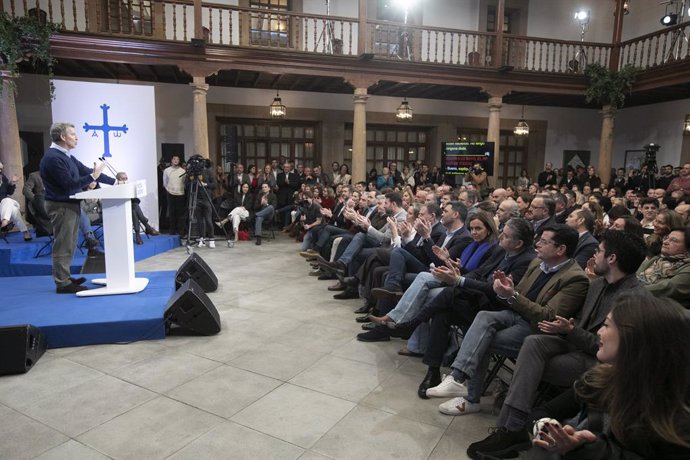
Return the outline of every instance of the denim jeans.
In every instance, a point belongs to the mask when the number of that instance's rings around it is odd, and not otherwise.
[[[380,246],[380,242],[364,233],[357,233],[350,242],[347,247],[338,260],[346,265],[350,265],[356,255],[364,248],[376,247]],[[350,275],[356,273],[356,271],[348,270]]]
[[[463,339],[460,349],[451,367],[462,372],[468,376],[468,401],[475,403],[480,401],[485,375],[488,368],[490,354],[494,352],[514,358],[517,356],[525,338],[534,332],[528,321],[514,311],[508,309],[499,311],[483,311],[479,312]]]
[[[384,287],[385,289],[393,291],[402,291],[402,281],[406,273],[418,273],[427,271],[428,267],[408,251],[402,248],[394,248],[391,253],[390,257],[389,270]]]
[[[440,293],[444,285],[429,272],[421,272],[416,277],[414,281],[411,285],[404,293],[402,297],[398,302],[395,308],[388,313],[389,318],[397,323],[408,321],[412,319],[425,303]]]
[[[268,205],[255,213],[255,236],[262,236],[262,224],[265,219],[269,219],[273,218],[274,213],[274,209],[272,205]]]

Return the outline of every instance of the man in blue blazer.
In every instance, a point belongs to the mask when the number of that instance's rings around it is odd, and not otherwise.
[[[77,146],[78,139],[74,125],[67,123],[54,123],[50,129],[52,143],[40,162],[40,174],[46,190],[46,209],[53,225],[54,240],[52,255],[53,268],[52,272],[58,294],[74,293],[88,289],[80,284],[85,282],[84,277],[76,279],[70,276],[70,265],[76,249],[80,211],[80,201],[69,197],[79,192],[93,181],[114,185],[115,179],[101,173],[106,163],[94,164],[93,169],[86,166],[68,152]]]

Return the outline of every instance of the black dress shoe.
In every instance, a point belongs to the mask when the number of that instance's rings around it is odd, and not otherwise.
[[[354,311],[355,314],[368,314],[371,310],[372,309],[366,302],[365,304],[361,306],[361,307]]]
[[[364,323],[361,325],[361,329],[368,331],[374,329],[377,325],[376,323],[370,322],[368,323]]]
[[[430,399],[426,394],[426,389],[434,387],[440,384],[441,382],[440,370],[437,368],[434,369],[429,369],[424,379],[421,383],[418,389],[418,396],[422,399]]]
[[[72,278],[71,276],[70,280],[73,284],[77,285],[81,285],[86,282],[86,278],[82,277],[76,278]]]
[[[73,283],[70,283],[69,285],[62,287],[57,287],[56,289],[56,293],[59,294],[73,294],[82,291],[88,290],[88,288],[84,286],[80,286]]]
[[[343,283],[339,281],[337,284],[329,286],[328,287],[327,289],[330,291],[343,291],[347,288],[346,287]]]
[[[353,277],[344,277],[342,281],[343,281],[343,283],[349,287],[351,287],[355,288],[359,285],[359,281],[356,277],[352,276]]]
[[[388,333],[388,328],[385,326],[377,326],[371,330],[357,335],[357,340],[365,342],[371,342],[390,341],[390,337]]]
[[[356,322],[361,323],[370,323],[372,322],[368,314],[365,314],[365,315],[357,317],[355,318]]]
[[[391,336],[407,340],[413,333],[416,326],[413,327],[412,323],[408,322],[404,322],[406,323],[394,324],[393,322],[393,326],[391,330]]]
[[[355,290],[349,289],[344,290],[344,291],[334,295],[334,299],[344,300],[345,299],[356,299],[360,298],[359,293]]]
[[[324,273],[320,275],[319,275],[317,279],[320,280],[331,280],[335,279],[335,276],[331,273]]]

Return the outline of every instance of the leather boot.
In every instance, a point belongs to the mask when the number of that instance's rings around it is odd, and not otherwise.
[[[441,383],[441,377],[439,368],[434,368],[430,367],[424,379],[421,383],[418,389],[418,396],[422,399],[430,399],[426,394],[426,389],[434,387]]]

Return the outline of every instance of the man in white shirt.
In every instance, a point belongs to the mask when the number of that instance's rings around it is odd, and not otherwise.
[[[163,171],[163,185],[167,192],[168,213],[169,221],[169,234],[185,235],[185,218],[186,214],[185,197],[185,184],[184,177],[181,177],[186,171],[180,167],[180,159],[178,155],[174,155],[171,159],[171,165]]]

